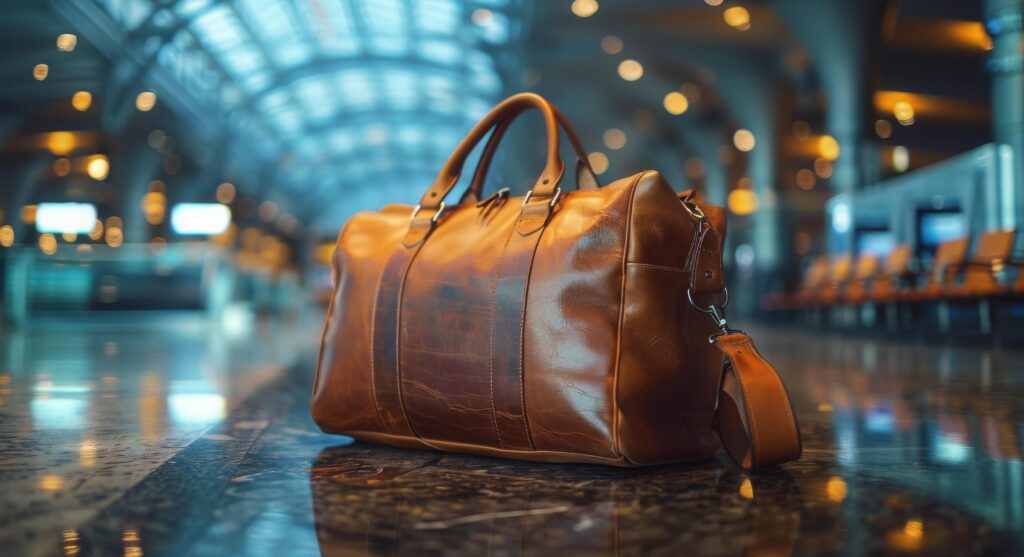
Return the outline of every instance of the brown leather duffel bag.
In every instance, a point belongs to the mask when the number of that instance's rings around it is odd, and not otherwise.
[[[751,469],[797,459],[801,450],[799,429],[782,381],[743,332],[728,329],[720,310],[728,299],[721,265],[725,220],[722,208],[696,205],[689,194],[677,195],[656,171],[646,171],[598,188],[583,148],[558,110],[540,96],[524,92],[505,100],[483,118],[458,146],[417,206],[393,205],[351,217],[341,232],[333,260],[337,282],[327,317],[312,399],[312,417],[324,431],[402,447],[435,449],[538,461],[599,463],[621,466],[647,465],[707,458],[722,444],[740,467]],[[547,162],[542,174],[525,198],[509,198],[505,189],[477,202],[488,164],[508,123],[530,107],[541,111],[546,126]],[[494,128],[470,188],[457,206],[448,198],[473,147]],[[560,190],[564,169],[559,153],[559,123],[579,156],[576,191]]]

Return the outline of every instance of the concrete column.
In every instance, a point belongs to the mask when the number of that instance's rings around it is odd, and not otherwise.
[[[872,162],[866,159],[873,153],[864,146],[868,141],[866,131],[870,118],[872,104],[868,76],[869,51],[877,41],[884,4],[877,0],[821,0],[813,2],[798,0],[775,0],[774,5],[794,33],[808,49],[826,95],[826,132],[836,138],[841,147],[840,158],[835,162],[830,184],[839,193],[850,192],[866,183],[863,168],[871,168]]]
[[[726,169],[719,159],[719,150],[720,146],[727,143],[721,132],[721,127],[717,124],[698,121],[695,117],[691,120],[681,120],[677,126],[677,130],[687,145],[692,149],[703,164],[704,170],[704,179],[703,190],[708,202],[714,205],[725,206],[728,191],[727,174]]]
[[[993,49],[988,65],[992,78],[992,108],[994,141],[999,145],[1000,158],[1006,160],[1005,174],[999,178],[998,199],[994,200],[999,226],[1004,228],[1021,227],[1024,213],[1024,68],[1022,20],[1024,13],[1024,0],[985,0],[984,7],[986,29],[992,37]]]
[[[120,196],[120,207],[117,213],[123,220],[124,243],[143,243],[148,241],[147,229],[148,225],[144,216],[141,205],[149,183],[157,177],[163,157],[144,140],[126,135],[119,142],[118,149],[110,155],[111,174],[110,178]]]
[[[757,209],[751,216],[753,226],[750,239],[755,255],[755,270],[759,275],[772,276],[779,271],[789,250],[782,242],[779,201],[776,185],[778,85],[771,74],[758,69],[756,64],[743,64],[735,67],[719,68],[716,78],[716,89],[726,102],[729,110],[740,125],[752,132],[755,138],[755,146],[747,155],[747,176],[752,180],[758,201]]]

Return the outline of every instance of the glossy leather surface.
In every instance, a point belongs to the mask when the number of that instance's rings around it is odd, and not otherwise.
[[[724,358],[707,340],[719,327],[690,302],[690,291],[701,309],[720,302],[725,286],[721,262],[726,220],[722,208],[696,206],[688,196],[680,198],[656,171],[643,172],[599,188],[559,189],[561,171],[556,140],[548,145],[549,163],[530,196],[522,198],[495,197],[482,204],[443,205],[470,149],[496,125],[486,152],[486,165],[509,121],[530,107],[542,110],[551,142],[561,117],[556,108],[534,94],[512,96],[484,118],[462,142],[417,207],[395,206],[354,216],[339,235],[334,260],[338,283],[328,314],[312,401],[313,418],[323,430],[406,447],[422,447],[544,461],[593,462],[626,466],[704,459],[718,449],[718,436],[713,427]],[[773,422],[794,420],[769,410]],[[751,435],[740,427],[734,435]]]
[[[573,455],[589,455],[623,463],[649,463],[706,457],[718,447],[711,425],[722,359],[707,342],[714,323],[688,306],[686,298],[688,275],[682,270],[694,232],[694,223],[660,175],[650,171],[595,190],[566,193],[544,227],[523,236],[515,230],[523,199],[512,198],[483,216],[483,209],[468,205],[447,210],[411,262],[402,288],[399,351],[401,383],[382,381],[373,364],[374,343],[394,341],[370,325],[385,268],[395,266],[395,254],[411,251],[402,245],[412,208],[395,206],[354,217],[339,238],[336,260],[339,283],[328,321],[313,406],[315,419],[327,430],[367,438],[362,433],[414,438],[418,444],[458,443],[463,451],[479,448],[525,450],[536,449],[541,460],[577,460]],[[503,296],[502,278],[516,259],[530,261],[525,305],[521,295]],[[517,363],[519,344],[506,333],[523,314],[521,363]],[[524,413],[521,427],[515,401],[517,379],[521,382]],[[534,254],[531,242],[518,241],[525,237],[538,240]]]

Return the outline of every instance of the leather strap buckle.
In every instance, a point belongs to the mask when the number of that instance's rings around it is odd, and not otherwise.
[[[556,205],[562,191],[560,187],[555,187],[554,194],[548,204],[552,208]],[[526,195],[523,201],[522,206],[526,206],[531,198],[532,196],[533,190],[529,190]]]
[[[439,205],[437,212],[431,217],[431,223],[435,225],[446,207],[445,202],[442,201]],[[414,208],[409,218],[410,224],[415,218],[421,209],[421,205],[417,204]]]

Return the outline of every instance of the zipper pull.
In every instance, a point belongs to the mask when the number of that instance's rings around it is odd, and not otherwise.
[[[483,208],[489,205],[494,202],[502,200],[508,198],[510,193],[510,189],[506,187],[500,189],[477,203],[475,207]]]

